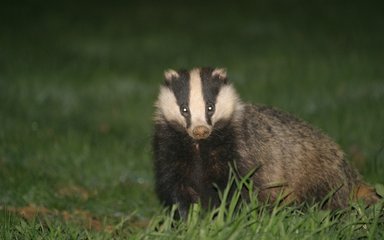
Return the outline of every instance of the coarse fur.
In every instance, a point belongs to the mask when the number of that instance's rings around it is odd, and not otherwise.
[[[281,193],[285,197],[284,201],[298,203],[309,203],[322,201],[329,193],[333,193],[326,206],[332,209],[345,208],[351,200],[363,198],[369,205],[380,199],[373,188],[363,182],[356,170],[345,160],[345,156],[340,147],[325,134],[292,115],[270,107],[246,104],[241,101],[233,87],[228,81],[225,69],[197,68],[190,71],[182,70],[169,70],[165,72],[165,81],[161,88],[155,106],[153,146],[156,186],[156,192],[161,202],[167,206],[178,204],[181,217],[186,218],[191,203],[201,202],[202,206],[207,209],[220,203],[218,192],[226,187],[231,166],[236,165],[239,176],[244,176],[254,169],[256,170],[251,176],[258,199],[262,202],[275,201]]]

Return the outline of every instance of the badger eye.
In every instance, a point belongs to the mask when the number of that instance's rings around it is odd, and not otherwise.
[[[180,106],[180,110],[182,114],[182,115],[187,116],[189,115],[189,110],[187,106],[186,105],[182,105]]]
[[[214,105],[209,103],[208,105],[207,103],[207,110],[208,114],[213,114],[215,110],[215,106]]]

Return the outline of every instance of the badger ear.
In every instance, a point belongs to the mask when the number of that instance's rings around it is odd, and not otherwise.
[[[226,83],[227,81],[227,70],[224,68],[218,68],[214,69],[212,73],[212,77],[217,77],[221,80]]]
[[[178,78],[179,78],[179,74],[177,73],[178,72],[172,69],[169,69],[165,71],[164,70],[165,84],[168,85],[172,82],[173,79]]]

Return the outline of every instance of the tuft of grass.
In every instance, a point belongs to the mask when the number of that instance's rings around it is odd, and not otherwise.
[[[260,204],[254,192],[252,182],[245,177],[238,181],[232,176],[227,187],[221,194],[221,205],[210,211],[204,211],[199,203],[192,205],[187,220],[174,220],[173,216],[177,210],[177,204],[167,213],[162,213],[150,222],[145,232],[138,235],[140,239],[247,239],[318,239],[328,239],[332,238],[341,239],[361,238],[374,239],[381,239],[384,235],[380,229],[384,226],[384,201],[368,208],[364,204],[355,203],[348,209],[336,211],[324,210],[321,203],[305,207],[288,205],[279,200],[275,203],[269,204]],[[249,189],[249,196],[246,197],[247,201],[243,201],[241,197],[243,188]],[[237,185],[231,198],[229,194],[232,184]]]

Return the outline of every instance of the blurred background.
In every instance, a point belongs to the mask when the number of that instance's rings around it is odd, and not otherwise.
[[[84,209],[97,216],[118,217],[135,212],[136,218],[150,218],[160,207],[154,194],[150,143],[151,139],[153,106],[159,85],[163,80],[163,70],[170,68],[190,68],[198,66],[225,67],[240,96],[246,101],[274,106],[297,115],[328,133],[342,146],[353,165],[373,184],[384,183],[384,8],[380,1],[282,0],[237,1],[233,2],[181,1],[112,1],[106,2],[43,1],[3,2],[0,9],[0,206],[43,206],[49,209],[67,210]]]

